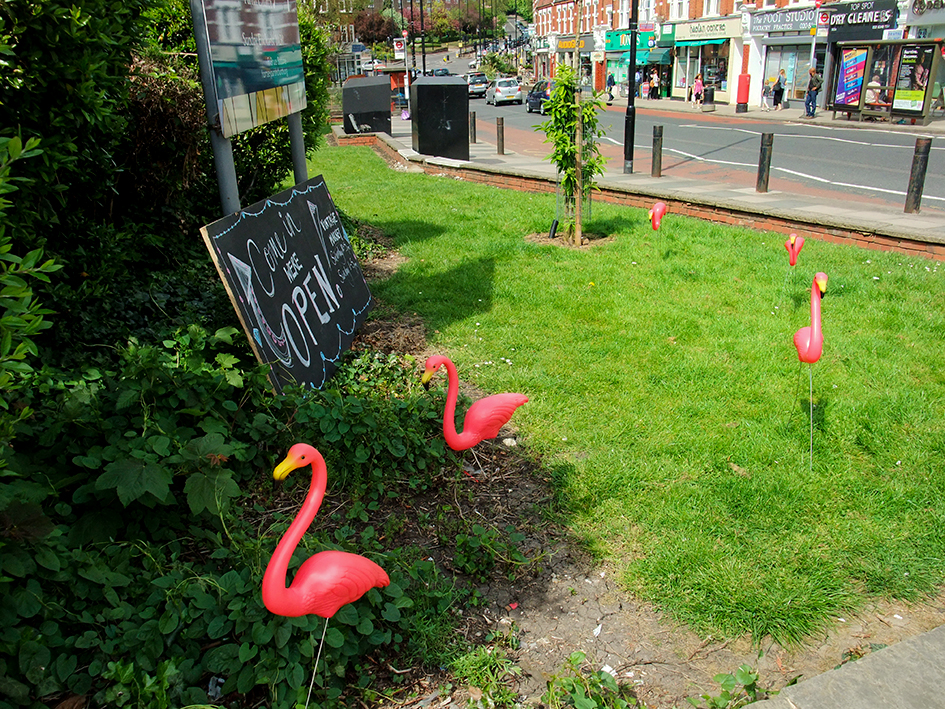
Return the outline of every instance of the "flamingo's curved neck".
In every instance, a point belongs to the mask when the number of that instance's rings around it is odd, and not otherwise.
[[[264,591],[268,589],[280,598],[264,598],[268,607],[271,601],[277,603],[287,595],[286,583],[289,563],[296,548],[318,511],[323,500],[327,484],[327,469],[323,458],[317,454],[312,464],[312,478],[309,491],[300,510],[280,541],[270,560],[264,575]]]
[[[822,337],[821,330],[821,295],[816,281],[812,284],[811,299],[811,341],[816,342]]]
[[[447,359],[443,363],[447,371],[448,383],[447,399],[444,411],[443,426],[444,438],[451,447],[459,443],[459,435],[455,427],[455,410],[458,397],[458,373],[453,362]]]

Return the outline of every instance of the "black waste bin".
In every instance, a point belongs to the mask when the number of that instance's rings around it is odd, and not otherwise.
[[[702,111],[715,111],[716,108],[714,100],[715,88],[714,86],[704,86],[703,93]]]
[[[420,77],[410,88],[412,131],[412,148],[420,154],[469,161],[469,108],[468,85],[463,78],[455,76]]]
[[[346,134],[377,132],[391,134],[391,90],[390,79],[387,76],[348,78],[342,88],[342,108],[344,116],[344,129]]]

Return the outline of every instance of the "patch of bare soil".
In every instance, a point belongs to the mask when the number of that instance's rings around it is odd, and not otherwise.
[[[856,616],[837,618],[831,628],[799,648],[784,648],[769,641],[762,643],[763,658],[749,638],[702,638],[620,587],[612,567],[592,561],[564,527],[551,521],[553,489],[545,469],[516,446],[514,431],[508,429],[495,440],[477,445],[478,462],[467,452],[463,474],[438,486],[434,494],[412,500],[394,499],[387,514],[401,515],[408,521],[397,541],[427,548],[440,569],[478,587],[486,604],[461,610],[462,632],[471,642],[484,642],[489,632],[514,633],[521,645],[512,657],[523,672],[514,687],[525,704],[537,704],[548,680],[563,669],[568,656],[577,649],[587,653],[587,669],[609,668],[619,681],[635,685],[635,694],[651,709],[689,706],[684,699],[705,693],[720,694],[713,675],[732,672],[743,663],[760,671],[760,686],[778,690],[795,678],[807,679],[885,646],[945,624],[945,593],[920,605],[877,600]],[[475,522],[499,530],[510,525],[526,537],[517,547],[531,561],[523,565],[497,564],[485,583],[464,576],[455,565],[454,533],[467,532]],[[387,685],[385,705],[404,707],[466,707],[474,689],[450,686],[448,676],[390,668],[400,675],[401,683]],[[421,321],[408,319],[370,320],[355,344],[415,356],[420,360],[428,352]]]
[[[558,234],[552,239],[547,231],[538,233],[532,233],[525,236],[525,240],[531,243],[547,245],[554,245],[566,248],[583,248],[613,241],[616,237],[590,233],[586,233],[582,234],[582,242],[580,247],[574,244],[573,239],[568,239],[563,234]]]

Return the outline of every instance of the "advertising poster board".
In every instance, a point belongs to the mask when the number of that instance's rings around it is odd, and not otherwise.
[[[375,303],[322,177],[318,176],[202,228],[201,233],[259,362],[270,365],[270,381],[278,392],[291,385],[319,388],[330,378],[342,353],[349,348],[357,329]]]
[[[933,58],[936,50],[934,46],[907,45],[902,46],[898,68],[892,105],[893,110],[911,113],[922,114],[926,93],[929,87]]]
[[[223,136],[228,138],[243,131],[302,110],[307,106],[296,0],[244,0],[237,4],[229,0],[202,0],[206,18],[217,103]]]
[[[837,82],[836,94],[834,103],[839,106],[858,106],[864,78],[864,73],[867,56],[867,48],[848,48],[842,50],[839,66],[839,74]]]

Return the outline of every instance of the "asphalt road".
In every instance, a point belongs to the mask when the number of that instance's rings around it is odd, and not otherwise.
[[[812,195],[823,194],[866,203],[896,206],[904,204],[915,147],[915,136],[881,129],[847,128],[790,122],[757,121],[709,113],[660,110],[661,100],[637,102],[634,142],[634,171],[650,172],[653,126],[663,125],[662,174],[708,179],[746,187],[756,186],[762,133],[774,133],[769,189]],[[504,118],[505,149],[542,158],[551,151],[536,125],[545,119],[519,105],[487,106],[482,99],[470,99],[470,110],[477,113],[477,131],[483,140],[495,141],[495,118]],[[600,127],[605,132],[599,143],[611,170],[623,170],[625,110],[622,106],[610,106],[600,114]],[[945,145],[933,142],[922,199],[922,209],[945,210]],[[450,57],[451,62],[444,62],[442,56],[427,56],[427,66],[448,66],[455,74],[467,73],[469,57]]]

